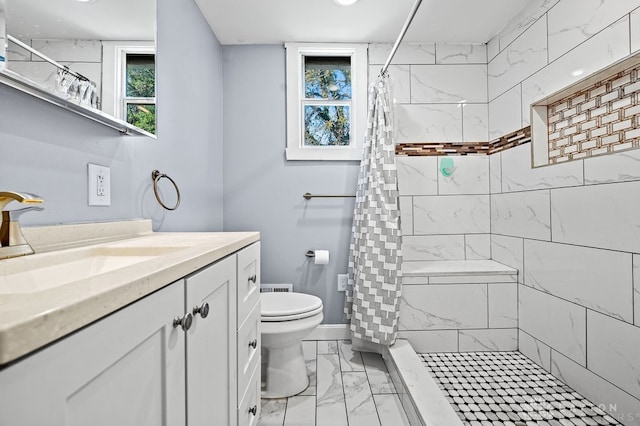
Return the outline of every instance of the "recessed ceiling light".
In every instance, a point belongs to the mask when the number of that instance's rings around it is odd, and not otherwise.
[[[359,0],[334,0],[335,2],[336,3],[340,5],[345,6],[351,5],[357,2]]]
[[[575,77],[582,75],[584,72],[584,70],[580,69],[576,70],[575,70],[570,74]]]
[[[77,2],[86,4],[93,3],[97,0],[76,0]]]

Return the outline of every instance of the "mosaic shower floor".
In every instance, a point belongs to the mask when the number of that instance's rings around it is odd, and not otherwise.
[[[582,396],[518,352],[468,352],[464,353],[437,353],[419,354],[423,362],[464,424],[473,426],[498,425],[523,426],[536,425],[566,426],[619,425],[617,421]]]

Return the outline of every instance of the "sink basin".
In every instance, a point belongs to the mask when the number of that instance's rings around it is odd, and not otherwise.
[[[81,280],[87,279],[146,261],[185,248],[183,247],[136,247],[124,246],[122,247],[99,247],[75,249],[62,252],[55,252],[28,256],[2,261],[0,273],[0,294],[32,293],[50,289]]]

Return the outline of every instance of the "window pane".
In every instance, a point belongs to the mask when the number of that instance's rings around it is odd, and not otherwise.
[[[126,54],[126,76],[127,80],[126,89],[126,97],[155,97],[155,55],[149,54]]]
[[[153,104],[127,104],[127,122],[150,133],[155,134],[156,132],[156,106]]]
[[[316,106],[306,105],[304,109],[305,114],[304,121],[305,127],[304,146],[348,146],[350,143],[350,113],[349,106]]]
[[[319,57],[305,56],[305,98],[312,99],[351,100],[351,68],[350,57]]]

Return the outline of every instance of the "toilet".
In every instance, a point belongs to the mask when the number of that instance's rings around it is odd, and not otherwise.
[[[292,292],[276,292],[261,294],[261,334],[263,358],[264,378],[262,398],[282,398],[295,395],[305,390],[310,385],[302,349],[302,339],[309,335],[323,320],[323,309],[322,300],[316,296]]]

